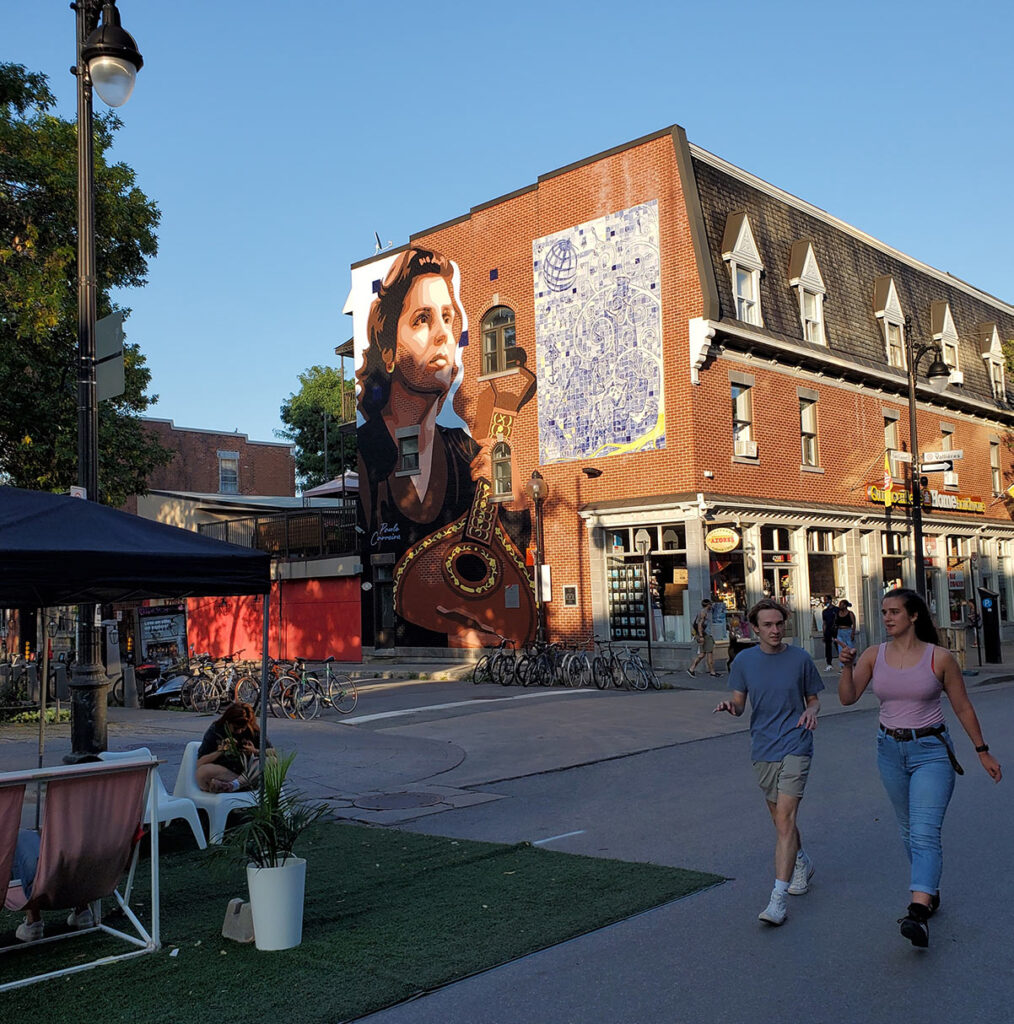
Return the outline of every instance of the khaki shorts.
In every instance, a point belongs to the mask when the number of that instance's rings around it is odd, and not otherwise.
[[[753,765],[759,784],[768,802],[777,803],[778,794],[782,793],[799,798],[803,796],[810,766],[811,757],[799,755],[787,755],[779,762],[755,761]]]
[[[697,641],[700,654],[701,653],[709,653],[713,652],[715,644],[714,638],[709,634],[702,639]]]

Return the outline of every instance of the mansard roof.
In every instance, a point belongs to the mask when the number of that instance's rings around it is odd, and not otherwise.
[[[883,331],[876,315],[876,296],[884,297],[891,281],[903,314],[911,318],[912,337],[917,344],[930,342],[940,326],[933,313],[935,303],[947,302],[959,337],[959,359],[965,383],[948,389],[954,396],[996,404],[984,360],[983,324],[995,325],[1000,340],[1014,340],[1014,308],[966,283],[916,261],[810,205],[776,189],[694,146],[690,148],[720,312],[720,322],[737,323],[731,281],[723,256],[730,223],[747,217],[764,270],[760,284],[765,327],[750,327],[751,331],[820,355],[821,351],[874,371],[887,370]],[[826,289],[824,308],[827,348],[802,340],[798,296],[789,282],[794,271],[797,275],[806,243],[810,244]]]

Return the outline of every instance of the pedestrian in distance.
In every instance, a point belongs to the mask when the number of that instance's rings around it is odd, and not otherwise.
[[[836,613],[834,639],[841,642],[840,646],[856,647],[857,623],[856,616],[851,610],[851,602],[843,599],[838,602]]]
[[[833,670],[834,644],[836,633],[837,610],[834,605],[832,595],[827,595],[822,613],[822,623],[826,668],[829,672]]]
[[[693,636],[698,646],[697,653],[687,670],[689,675],[694,676],[696,668],[701,661],[706,659],[708,674],[713,677],[717,677],[719,673],[715,672],[714,651],[714,639],[710,631],[712,619],[712,602],[708,599],[703,599],[701,605],[701,609],[693,621],[692,630]]]
[[[910,902],[904,917],[899,920],[901,934],[915,946],[925,948],[929,942],[928,920],[940,906],[939,885],[942,869],[941,828],[957,775],[964,772],[958,764],[941,706],[941,694],[945,692],[958,719],[972,743],[983,768],[996,783],[1002,779],[1002,769],[984,741],[978,719],[967,694],[960,668],[952,653],[938,645],[938,636],[924,599],[913,590],[896,588],[882,597],[881,614],[888,642],[867,649],[856,661],[856,650],[843,645],[840,650],[843,667],[838,687],[841,704],[854,705],[870,684],[880,703],[877,761],[883,785],[893,806],[910,868]]]
[[[768,904],[758,918],[772,925],[781,925],[787,917],[787,894],[805,895],[814,872],[814,864],[803,848],[797,824],[798,809],[806,786],[813,750],[813,735],[820,707],[818,693],[825,688],[814,662],[806,650],[783,643],[788,610],[772,598],[764,598],[751,608],[747,616],[759,639],[758,646],[739,653],[730,672],[731,698],[718,704],[715,713],[724,711],[738,717],[743,714],[749,697],[751,712],[750,726],[751,757],[758,782],[765,798],[776,832],[774,885]]]

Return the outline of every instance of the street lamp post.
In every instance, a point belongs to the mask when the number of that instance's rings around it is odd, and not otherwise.
[[[907,365],[912,486],[911,491],[911,512],[915,565],[916,590],[921,597],[926,598],[925,564],[923,547],[921,463],[917,431],[916,383],[919,363],[926,354],[933,353],[933,359],[927,370],[927,379],[933,392],[940,395],[946,387],[950,376],[950,369],[943,360],[938,346],[933,343],[916,346],[912,338],[911,319],[905,318],[905,340]]]
[[[76,13],[76,63],[71,72],[77,77],[78,239],[78,483],[87,500],[98,501],[98,414],[95,375],[95,333],[97,314],[97,284],[95,262],[95,232],[92,101],[92,86],[107,105],[117,107],[128,100],[143,60],[132,37],[121,28],[115,0],[79,0],[71,5]],[[101,664],[94,603],[78,607],[77,659],[71,681],[71,761],[106,749],[105,699],[107,684]]]
[[[528,491],[533,500],[535,508],[535,588],[537,623],[536,641],[545,642],[547,636],[542,584],[543,546],[543,505],[549,493],[549,486],[538,470],[534,470],[528,485]]]

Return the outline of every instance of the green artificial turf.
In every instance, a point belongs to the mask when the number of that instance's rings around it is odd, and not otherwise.
[[[220,937],[228,899],[247,896],[243,869],[188,847],[181,832],[165,832],[161,868],[162,950],[158,953],[1,994],[4,1019],[76,1024],[81,1021],[144,1024],[245,1024],[254,1019],[330,1024],[363,1015],[432,988],[614,922],[722,881],[719,876],[674,868],[561,854],[522,844],[512,846],[441,838],[347,824],[326,823],[313,827],[296,852],[308,860],[303,942],[292,950],[265,953]],[[121,951],[124,945],[94,934],[0,956],[0,982],[106,950]],[[0,918],[0,945],[11,943],[18,917],[6,912]],[[138,896],[147,916],[147,861],[139,866]],[[47,914],[47,934],[58,931],[63,914]]]

